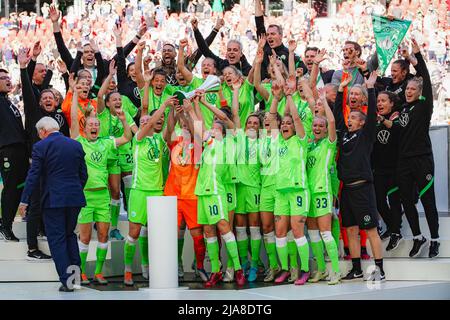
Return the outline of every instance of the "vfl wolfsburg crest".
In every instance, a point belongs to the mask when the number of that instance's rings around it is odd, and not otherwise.
[[[285,145],[283,148],[282,146],[279,150],[279,156],[283,157],[282,156],[286,155],[287,151],[287,147]]]
[[[390,61],[395,53],[399,44],[400,44],[409,28],[412,21],[395,19],[391,21],[387,18],[382,16],[372,15],[372,21],[375,40],[379,64],[379,69],[383,75]]]
[[[101,161],[103,157],[102,153],[97,151],[92,153],[91,154],[91,159],[92,161],[97,163],[101,162]]]
[[[299,114],[300,119],[303,121],[305,121],[306,117],[306,112],[305,111],[301,111]]]
[[[216,104],[217,99],[217,95],[214,93],[206,93],[206,101],[211,104],[214,105]]]
[[[310,168],[314,167],[314,166],[316,162],[316,158],[313,156],[309,156],[307,159],[307,167]]]

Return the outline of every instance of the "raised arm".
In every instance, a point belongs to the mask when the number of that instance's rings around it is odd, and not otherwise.
[[[211,32],[205,40],[208,46],[210,46],[219,32],[221,28],[222,27],[223,27],[225,22],[222,18],[218,17],[217,21],[215,26]],[[196,49],[190,56],[185,58],[185,64],[191,68],[191,70],[193,69],[198,62],[202,55],[202,54],[199,49]],[[198,22],[199,21],[195,22],[198,26]],[[194,25],[194,20],[192,22]]]
[[[167,144],[171,144],[170,143],[172,140],[172,135],[175,130],[176,121],[175,116],[175,112],[173,108],[170,108],[168,115],[168,119],[166,127],[163,132],[163,137]]]
[[[27,65],[30,61],[31,57],[28,53],[29,52],[27,48],[20,48],[18,56],[18,60],[20,67],[21,78],[22,90],[22,94],[24,106],[25,118],[26,122],[30,121],[36,118],[35,115],[38,107],[39,109],[38,103],[35,96],[32,88],[32,84],[28,75]],[[33,130],[35,128],[30,128]]]
[[[337,132],[343,134],[346,130],[347,128],[346,123],[347,119],[344,119],[343,112],[343,107],[344,109],[343,103],[344,103],[343,99],[344,91],[345,87],[350,83],[352,78],[350,74],[349,76],[346,80],[342,81],[339,85],[337,94],[335,102],[333,109],[333,113],[335,118]],[[344,136],[340,134],[339,137],[340,137]]]
[[[117,52],[116,59],[112,59],[109,64],[110,66],[115,61],[117,68],[117,76],[118,88],[119,92],[123,92],[122,88],[128,83],[128,79],[126,71],[126,62],[124,52],[122,45],[122,31],[121,27],[114,23],[113,31],[115,39]]]
[[[204,95],[202,95],[200,99],[200,102],[210,110],[217,118],[225,123],[229,129],[234,129],[235,127],[234,123],[231,119],[230,120],[226,114],[214,105],[211,104],[207,102]]]
[[[316,102],[313,92],[309,86],[309,82],[308,80],[303,78],[304,79],[300,79],[299,85],[300,93],[301,97],[305,99],[306,100],[311,111],[314,115],[315,111],[314,110]]]
[[[317,86],[317,82],[320,71],[320,63],[325,60],[326,49],[323,49],[318,52],[313,61],[313,65],[310,76],[310,81],[309,83],[312,90],[313,96],[316,98],[318,98]]]
[[[36,64],[38,58],[41,53],[42,49],[41,44],[40,46],[40,41],[37,41],[33,46],[32,50],[31,51],[31,59],[28,64],[27,69],[30,80],[32,83],[32,79]]]
[[[281,101],[282,93],[282,88],[279,82],[275,80],[272,84],[271,92],[273,97],[269,112],[271,121],[270,124],[271,133],[272,137],[275,137],[275,131],[279,130],[278,124],[277,122],[278,106],[280,99]]]
[[[136,135],[136,139],[139,141],[149,134],[150,131],[155,125],[161,117],[165,112],[165,111],[169,106],[170,102],[169,98],[162,103],[160,108],[151,116],[149,121],[144,125],[139,130]]]
[[[290,114],[291,115],[293,120],[296,133],[299,138],[302,139],[305,137],[305,132],[303,124],[295,106],[294,102],[292,98],[292,95],[295,91],[295,85],[291,85],[289,82],[285,84],[284,90],[286,98],[286,110],[289,110]],[[294,79],[294,84],[295,82],[295,77]]]
[[[76,59],[73,59],[72,63],[70,66],[70,73],[72,73],[77,74],[81,67],[81,60],[83,53],[81,42],[78,42],[77,45],[77,52],[75,58]]]
[[[267,34],[266,33],[266,31],[264,23],[264,18],[261,0],[255,0],[255,18],[256,30],[258,39],[263,35]]]
[[[265,101],[269,101],[270,94],[264,86],[262,86],[261,79],[261,67],[264,56],[264,54],[263,49],[261,48],[261,44],[263,48],[265,44],[265,39],[266,38],[262,37],[259,42],[259,47],[257,53],[255,57],[254,68],[254,84],[255,88],[257,91]]]
[[[423,80],[422,96],[425,97],[427,104],[430,108],[430,113],[434,112],[433,111],[433,103],[432,88],[430,76],[426,64],[420,51],[420,48],[415,39],[412,39],[412,47],[414,55],[417,60],[417,64],[414,66],[417,72],[416,76],[421,76]]]
[[[369,137],[375,136],[377,116],[377,105],[375,91],[374,87],[377,77],[376,71],[373,71],[368,79],[365,79],[365,83],[368,90],[368,105],[367,116],[365,124],[363,130],[367,133]]]
[[[153,76],[153,72],[148,70],[147,70],[145,75],[144,76],[145,80],[144,89],[144,93],[141,102],[142,109],[141,112],[141,117],[144,115],[148,114],[149,100],[149,93],[151,84],[151,80]]]
[[[239,80],[238,82],[233,83],[233,89],[232,108],[232,112],[234,125],[236,129],[240,129],[241,127],[241,123],[239,113],[239,90],[242,84]]]
[[[57,68],[60,73],[65,85],[66,93],[69,89],[69,75],[68,70],[66,65],[62,59],[58,58],[56,61],[57,65]]]
[[[93,49],[95,53],[96,64],[97,72],[97,76],[94,85],[92,92],[97,93],[101,86],[106,75],[103,59],[98,46],[95,40],[91,38],[90,43],[90,44]]]
[[[325,109],[325,114],[327,119],[328,127],[328,138],[330,142],[333,142],[337,140],[336,127],[335,118],[332,111],[329,106],[325,95],[325,92],[323,92],[320,97]]]
[[[296,66],[295,65],[295,51],[297,47],[297,43],[295,40],[291,39],[289,42],[289,48],[288,46],[289,54],[289,58],[288,62],[289,66],[289,75],[295,75]]]
[[[143,75],[142,64],[142,59],[143,51],[145,47],[145,41],[142,41],[138,43],[137,47],[137,51],[135,63],[135,69],[137,88],[142,89],[145,85],[145,80]]]
[[[72,139],[76,139],[79,135],[79,131],[78,110],[78,93],[81,89],[82,91],[82,86],[80,84],[76,84],[74,89],[73,87],[73,94],[70,112],[70,120],[71,118],[70,124],[71,122],[70,129],[70,136]]]
[[[126,119],[125,113],[121,110],[116,110],[117,117],[118,117],[122,124],[124,129],[124,134],[120,137],[115,139],[116,148],[128,142],[132,139],[132,132],[130,127]]]
[[[188,84],[192,81],[193,77],[193,73],[185,66],[184,49],[186,48],[188,44],[188,40],[183,38],[180,42],[178,51],[177,66],[178,71],[181,73]]]
[[[207,57],[211,58],[215,60],[217,65],[219,65],[225,60],[220,58],[211,51],[208,45],[202,35],[199,29],[195,29],[194,32],[194,36],[197,43],[198,48],[202,54],[206,57]]]
[[[59,26],[60,11],[53,5],[50,6],[49,15],[53,25],[53,31],[57,48],[62,60],[63,60],[69,68],[72,64],[74,59],[72,57],[69,50],[68,49],[65,44],[61,33],[60,24]]]
[[[116,61],[112,60],[109,66],[109,73],[105,80],[104,80],[102,85],[98,93],[97,100],[97,113],[100,114],[104,111],[105,106],[105,102],[104,97],[106,94],[110,83],[117,71],[115,67],[115,62]]]

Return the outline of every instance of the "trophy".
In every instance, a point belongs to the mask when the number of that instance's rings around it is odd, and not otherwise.
[[[195,92],[198,90],[203,90],[206,92],[216,92],[218,91],[218,87],[220,84],[220,78],[214,75],[208,75],[206,79],[203,84],[196,89],[187,93],[179,90],[174,93],[174,94],[178,99],[179,102],[181,106],[182,105],[184,99],[191,99],[195,96]]]

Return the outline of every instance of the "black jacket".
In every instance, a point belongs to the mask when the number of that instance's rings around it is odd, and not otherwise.
[[[267,70],[269,65],[269,58],[272,54],[273,49],[280,60],[281,59],[287,68],[289,67],[289,50],[286,46],[282,44],[281,46],[272,49],[267,42],[264,48],[264,58],[261,67],[261,79],[270,78]],[[255,20],[258,40],[263,34],[266,34],[266,31],[264,21],[264,16],[255,16]],[[308,71],[306,66],[296,54],[295,56],[295,64],[296,68],[302,67],[303,71],[303,74],[306,74]]]
[[[403,107],[400,113],[398,124],[400,126],[399,149],[399,160],[406,158],[424,155],[428,155],[432,154],[432,146],[429,134],[430,123],[433,111],[433,101],[431,81],[425,62],[421,54],[417,53],[415,55],[419,63],[416,65],[417,75],[423,77],[423,85],[422,96],[423,98],[410,103],[406,103]]]
[[[21,69],[21,78],[23,98],[24,105],[25,119],[25,129],[29,138],[28,140],[32,145],[40,140],[35,127],[36,123],[42,118],[46,116],[50,117],[56,120],[60,127],[60,132],[69,138],[70,134],[69,127],[67,120],[61,110],[57,109],[53,112],[48,112],[41,108],[38,101],[32,93],[31,83],[28,76],[27,69]]]
[[[210,50],[208,45],[202,35],[198,29],[194,31],[194,35],[199,49],[202,54],[207,57],[214,59],[218,70],[221,71],[225,68],[229,66],[230,64],[227,59],[223,59],[217,56]],[[239,63],[234,65],[238,70],[242,71],[243,75],[247,76],[250,71],[252,67],[248,62],[243,54]]]
[[[349,132],[344,120],[343,115],[342,108],[335,107],[333,111],[336,121],[336,125],[338,136],[339,149],[338,168],[338,177],[345,184],[349,184],[360,180],[373,181],[373,177],[371,167],[371,155],[375,139],[376,125],[376,102],[375,89],[372,88],[368,90],[368,110],[365,125],[359,130],[353,132]],[[336,100],[335,106],[342,106],[343,93],[339,91]]]
[[[23,126],[22,117],[20,112],[18,108],[12,104],[8,98],[6,93],[0,93],[0,148],[19,143],[22,144],[26,144],[26,133]]]

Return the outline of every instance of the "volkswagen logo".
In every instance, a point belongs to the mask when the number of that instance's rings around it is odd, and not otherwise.
[[[96,151],[96,152],[91,153],[91,160],[98,163],[99,162],[102,160],[102,156],[103,157],[101,152]]]
[[[382,144],[387,144],[389,140],[390,134],[390,132],[386,130],[382,130],[378,132],[377,137],[378,141]]]

